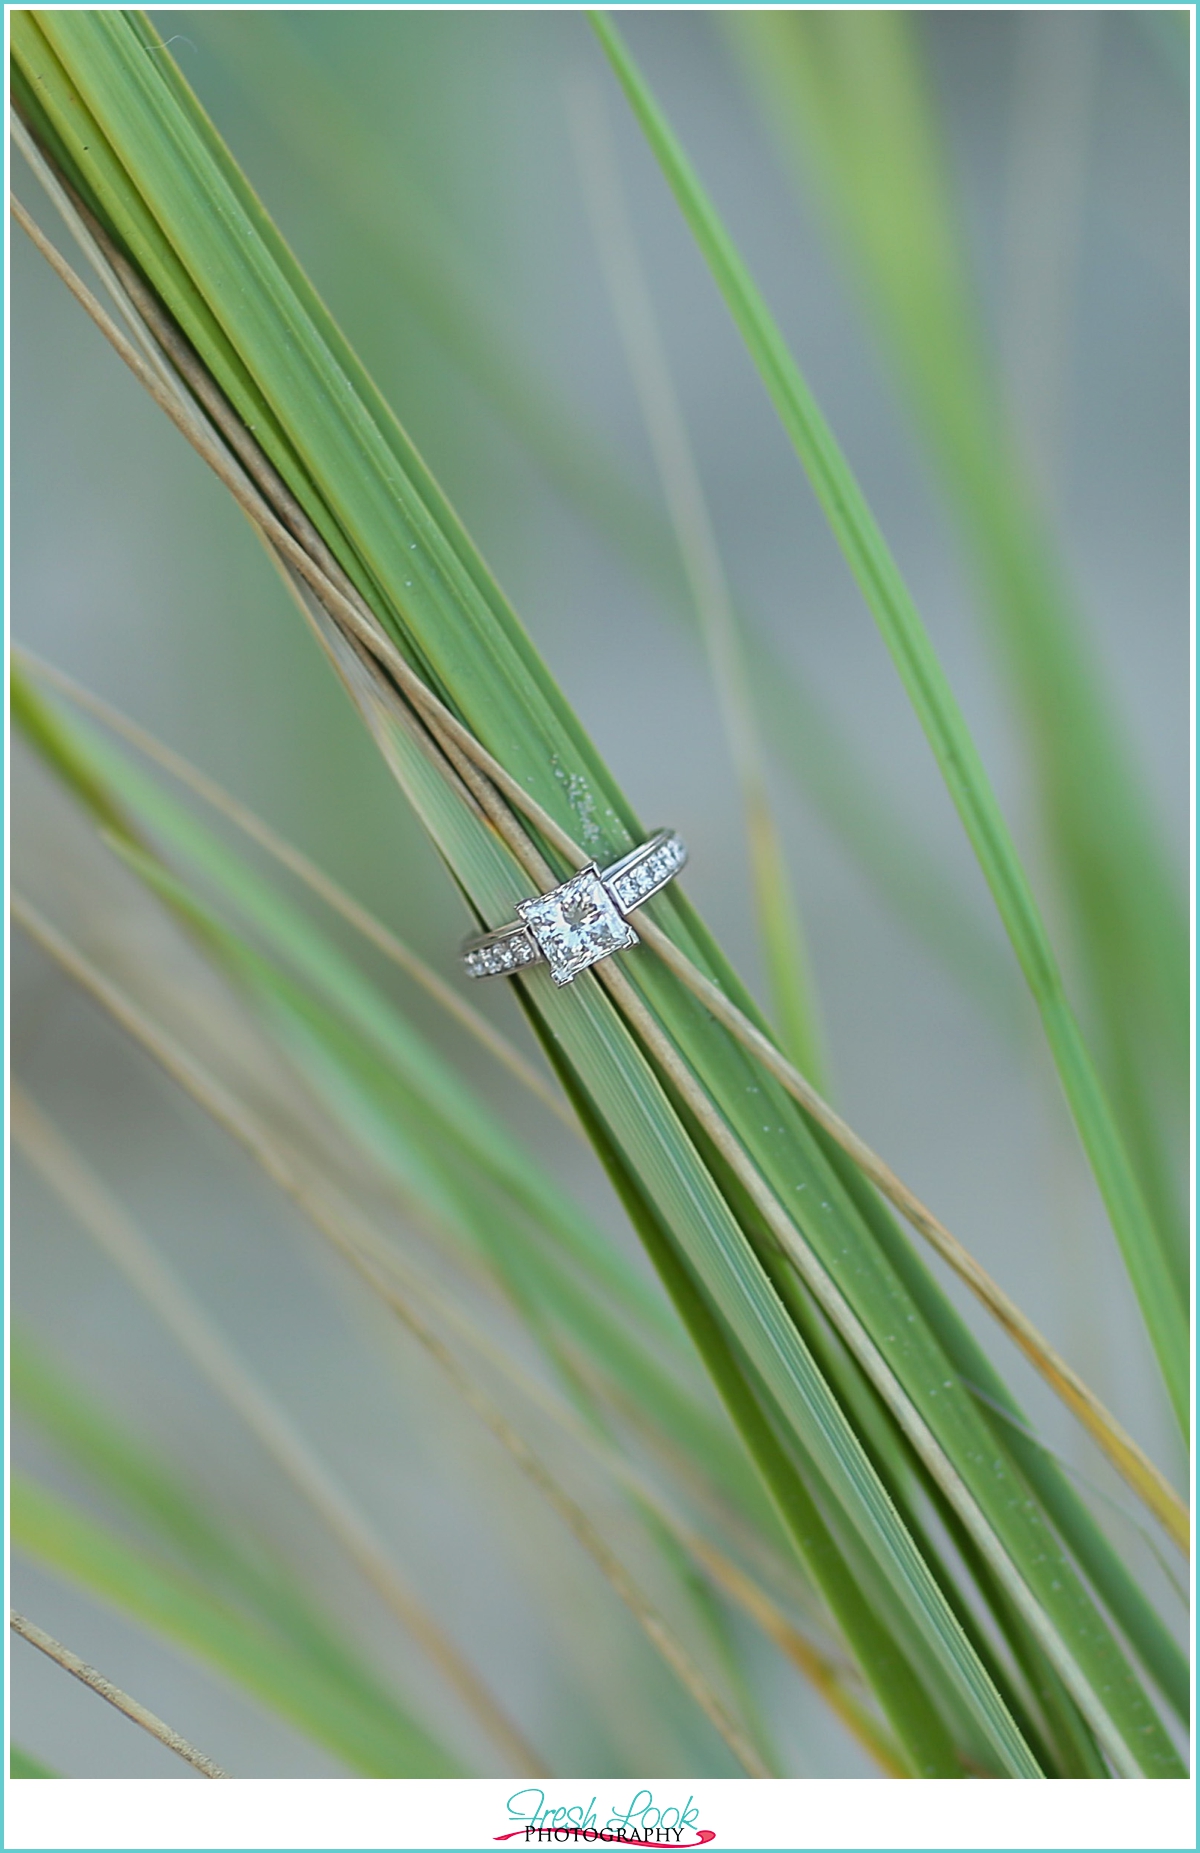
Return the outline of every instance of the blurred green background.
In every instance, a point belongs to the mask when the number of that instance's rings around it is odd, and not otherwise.
[[[486,555],[641,816],[682,830],[693,852],[686,885],[738,964],[758,983],[741,822],[717,708],[695,638],[621,544],[581,506],[597,480],[661,505],[584,207],[568,112],[581,82],[599,86],[737,604],[845,738],[860,776],[942,870],[1003,969],[1009,961],[969,849],[883,647],[724,310],[580,15],[173,11],[156,17],[176,59]],[[1167,15],[982,11],[912,15],[930,71],[974,277],[1030,471],[1040,487],[1181,879],[1188,841],[1189,272],[1187,78]],[[488,1442],[255,1173],[19,936],[13,946],[13,1058],[37,1096],[185,1272],[202,1269],[205,1301],[322,1450],[337,1463],[405,1567],[560,1769],[734,1774],[711,1743],[699,1748],[636,1632]],[[244,523],[19,234],[12,241],[13,635],[108,698],[230,786],[407,937],[448,977],[464,910]],[[889,907],[817,803],[780,769],[774,787],[806,925],[840,1108],[969,1245],[1155,1456],[1172,1467],[1174,1439],[1118,1257],[1018,984],[998,1015],[978,1004]],[[725,15],[627,15],[633,48],[727,217],[895,547],[1031,868],[1045,868],[1032,815],[1026,743],[1009,705],[954,526],[927,456],[811,192],[796,185]],[[26,1328],[176,1465],[218,1512],[236,1512],[314,1582],[399,1687],[466,1729],[252,1445],[63,1213],[17,1166],[14,1299]],[[342,1773],[274,1717],[116,1617],[17,1560],[14,1601],[219,1759],[265,1776]],[[74,1775],[187,1775],[158,1748],[21,1646],[13,1648],[14,1704],[24,1746]],[[403,1000],[634,1252],[596,1166],[413,994]],[[764,1663],[774,1727],[790,1775],[871,1773],[819,1700],[790,1673]],[[970,1308],[1044,1434],[1123,1508],[1127,1503],[1059,1410]],[[20,823],[70,882],[70,827],[41,778],[17,756]],[[1143,1536],[1112,1508],[1113,1535],[1162,1587]],[[18,1426],[14,1454],[65,1483],[63,1466]],[[512,1002],[489,988],[485,1007],[525,1038]],[[629,1703],[618,1716],[599,1697],[613,1679]]]

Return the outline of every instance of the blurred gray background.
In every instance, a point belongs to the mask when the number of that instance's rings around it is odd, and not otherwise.
[[[315,11],[159,15],[164,38],[338,319],[445,487],[642,818],[678,825],[693,850],[687,890],[760,991],[736,797],[712,692],[694,640],[556,491],[397,280],[391,214],[428,213],[500,327],[656,497],[652,465],[588,227],[566,120],[568,85],[587,73],[603,87],[632,212],[733,588],[987,924],[987,894],[891,663],[701,261],[579,15]],[[1188,132],[1186,79],[1152,15],[975,11],[921,16],[980,284],[1031,455],[1046,485],[1081,603],[1183,871],[1188,828]],[[239,793],[451,976],[461,905],[235,509],[14,230],[12,262],[13,635],[108,698]],[[553,1520],[529,1514],[488,1438],[448,1411],[431,1380],[250,1166],[18,936],[13,959],[14,1061],[27,1083],[184,1270],[202,1261],[209,1304],[358,1493],[430,1600],[569,1771],[600,1728],[538,1590],[553,1575],[596,1654],[612,1630],[645,1677],[609,1766],[636,1756],[659,1677]],[[839,1106],[1025,1306],[1157,1458],[1180,1469],[1124,1275],[1036,1038],[1020,1023],[1007,1043],[896,921],[794,784],[779,776],[778,805],[817,974]],[[999,685],[955,532],[820,221],[780,159],[712,14],[625,15],[629,39],[739,241],[897,552],[1029,862],[1037,869],[1018,735]],[[14,1301],[24,1323],[217,1503],[248,1518],[320,1584],[403,1687],[421,1674],[255,1450],[61,1211],[17,1166]],[[233,1768],[266,1775],[339,1774],[338,1766],[221,1682],[17,1559],[13,1600]],[[19,1642],[13,1645],[15,1727],[25,1748],[77,1776],[188,1773]],[[403,998],[624,1241],[621,1218],[596,1170],[416,1000]],[[778,1738],[794,1775],[870,1773],[806,1688],[778,1672]],[[988,1337],[1051,1442],[1121,1505],[1126,1504],[1054,1402]],[[293,59],[306,57],[349,112],[320,119],[296,102]],[[1158,1575],[1139,1533],[1114,1511],[1121,1548]],[[34,832],[46,801],[16,758]],[[489,995],[486,1007],[520,1036],[512,1003]],[[18,1430],[17,1454],[57,1471]],[[500,1515],[484,1550],[478,1511]]]

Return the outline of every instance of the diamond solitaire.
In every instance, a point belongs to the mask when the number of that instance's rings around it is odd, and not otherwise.
[[[580,972],[612,952],[637,944],[637,936],[624,918],[601,880],[599,869],[594,863],[545,896],[520,903],[517,910],[532,934],[558,985],[567,984]]]
[[[612,953],[638,944],[638,938],[626,917],[636,907],[657,893],[685,864],[687,851],[680,837],[665,829],[602,872],[594,862],[546,894],[517,904],[518,921],[472,941],[464,947],[464,964],[469,977],[508,976],[544,959],[557,985],[567,985],[581,972]]]

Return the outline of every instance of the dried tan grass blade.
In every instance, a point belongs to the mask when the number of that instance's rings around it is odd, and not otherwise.
[[[193,1746],[163,1721],[52,1636],[15,1610],[10,1610],[10,1629],[51,1659],[205,1777],[211,1779],[228,1779],[228,1772]]]

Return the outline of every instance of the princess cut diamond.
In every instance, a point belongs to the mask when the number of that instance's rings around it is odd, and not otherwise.
[[[517,910],[549,964],[554,981],[561,986],[570,982],[578,973],[613,952],[637,944],[637,936],[623,917],[601,880],[598,865],[592,864],[546,895],[520,903]]]

